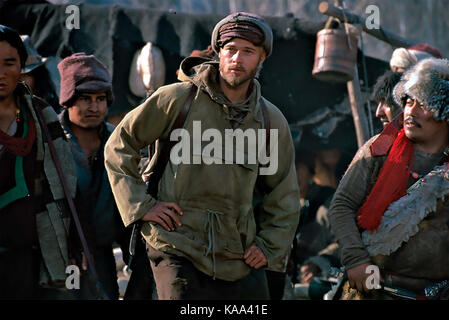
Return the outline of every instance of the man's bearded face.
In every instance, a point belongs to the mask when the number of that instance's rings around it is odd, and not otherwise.
[[[264,48],[255,46],[254,44],[246,40],[239,38],[234,38],[221,48],[219,53],[220,61],[219,68],[221,77],[228,86],[232,88],[236,88],[252,80],[256,76],[265,57]]]

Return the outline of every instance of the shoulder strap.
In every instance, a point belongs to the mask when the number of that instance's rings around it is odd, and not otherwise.
[[[151,181],[148,186],[148,192],[152,197],[157,198],[158,186],[160,180],[169,160],[171,150],[176,143],[176,141],[172,141],[168,138],[163,145],[159,156],[157,160],[151,177]],[[176,119],[168,137],[170,137],[171,133],[173,130],[182,128],[184,124],[195,94],[196,92],[196,86],[192,85],[191,89],[182,109],[178,115]]]
[[[266,155],[268,156],[270,152],[270,121],[268,113],[267,108],[264,101],[262,97],[260,97],[260,107],[261,107],[264,124],[264,127],[266,131]]]
[[[270,119],[269,117],[267,108],[265,103],[262,97],[261,96],[259,101],[262,112],[263,122],[264,120],[264,126],[266,134],[266,155],[269,156],[270,152]],[[260,193],[265,194],[269,192],[269,190],[263,185],[262,180],[260,174],[257,178],[255,187]]]
[[[158,188],[159,182],[168,163],[171,150],[176,143],[175,141],[170,141],[169,137],[170,137],[172,131],[183,127],[186,119],[196,91],[196,86],[192,84],[189,94],[170,131],[168,137],[162,147],[160,154],[159,154],[151,175],[146,182],[147,184],[147,193],[151,195],[153,198],[157,198]],[[136,248],[137,238],[141,228],[142,220],[140,220],[133,224],[130,238],[129,247],[129,254],[130,256],[128,264],[132,269],[132,262],[136,253]],[[150,147],[154,147],[153,143]]]

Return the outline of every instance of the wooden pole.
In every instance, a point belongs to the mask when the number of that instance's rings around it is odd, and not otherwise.
[[[360,84],[359,79],[357,65],[354,65],[354,77],[352,81],[347,81],[347,86],[353,119],[356,132],[358,147],[360,148],[370,137],[370,136],[367,118],[365,110],[363,107],[363,100],[361,94]]]
[[[356,134],[358,147],[360,148],[370,138],[370,134],[367,117],[365,110],[363,106],[363,101],[361,93],[360,84],[358,73],[357,62],[354,66],[354,71],[353,80],[347,82],[347,88]],[[334,4],[333,8],[340,10],[343,6],[343,1],[339,0],[334,0]],[[347,22],[347,14],[345,10],[343,17],[343,19],[339,19],[342,23],[346,20]],[[346,33],[348,33],[348,25],[344,23]],[[359,30],[361,25],[355,24]],[[348,46],[350,43],[348,40]]]
[[[355,129],[356,131],[357,142],[359,149],[370,137],[370,131],[366,113],[363,106],[364,104],[361,93],[360,84],[358,73],[357,62],[354,66],[354,73],[353,80],[347,82],[347,87]],[[342,4],[342,1],[338,0],[334,0],[336,7],[326,2],[320,2],[319,11],[324,14],[337,18],[343,23],[346,21],[359,26],[363,19],[356,15],[354,15],[339,8]],[[345,23],[345,29],[348,33],[347,25]],[[349,41],[347,45],[350,45]]]
[[[357,15],[341,9],[324,1],[320,3],[319,8],[320,13],[337,18],[341,21],[345,21],[352,24],[360,24],[365,32],[377,38],[378,39],[388,43],[395,47],[409,47],[415,44],[413,41],[403,38],[388,31],[381,27],[378,29],[368,29],[366,25],[366,19]]]

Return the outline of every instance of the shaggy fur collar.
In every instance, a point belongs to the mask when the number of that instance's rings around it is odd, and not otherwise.
[[[446,164],[434,168],[431,172],[426,175],[425,179],[420,180],[409,188],[407,195],[392,203],[382,217],[381,223],[377,231],[372,233],[365,231],[362,234],[362,240],[371,257],[380,254],[385,255],[389,255],[394,252],[419,231],[419,223],[430,213],[436,211],[437,200],[444,199],[449,192],[449,181],[444,176]]]

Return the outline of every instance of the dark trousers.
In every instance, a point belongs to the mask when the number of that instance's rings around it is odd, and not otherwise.
[[[198,270],[190,261],[185,258],[174,255],[161,252],[147,245],[147,253],[150,261],[159,300],[269,300],[269,293],[266,275],[264,269],[252,269],[249,275],[242,279],[235,281],[225,281],[211,277]]]
[[[270,295],[270,299],[278,301],[278,300],[282,300],[284,293],[286,277],[286,273],[282,272],[276,272],[268,270],[267,269],[266,273],[268,284]]]

